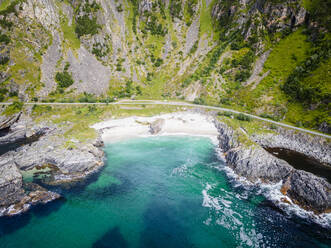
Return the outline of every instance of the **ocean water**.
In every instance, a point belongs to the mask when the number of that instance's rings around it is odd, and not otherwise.
[[[218,158],[213,144],[208,138],[196,137],[170,137],[139,138],[106,145],[107,164],[99,173],[92,176],[87,181],[75,186],[52,188],[62,194],[64,198],[46,205],[34,207],[30,212],[17,217],[0,219],[0,247],[35,247],[59,248],[64,247],[168,247],[299,247],[331,247],[331,232],[308,220],[289,215],[277,208],[266,199],[258,188],[242,186],[230,178],[224,170],[225,164]]]

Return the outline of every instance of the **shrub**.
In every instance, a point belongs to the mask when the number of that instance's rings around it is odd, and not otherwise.
[[[89,105],[88,108],[88,112],[91,113],[97,110],[96,106],[94,105]]]
[[[17,113],[21,111],[23,107],[23,103],[18,101],[15,101],[5,109],[4,114],[7,115],[11,115]]]
[[[98,33],[98,30],[102,27],[96,23],[96,17],[93,17],[91,20],[88,15],[84,15],[77,18],[76,22],[76,26],[75,31],[78,37],[82,37],[81,36],[90,34],[93,35]]]
[[[18,96],[18,92],[16,91],[12,91],[10,92],[9,93],[9,97],[13,97]]]
[[[248,116],[244,114],[241,113],[237,115],[236,116],[235,118],[241,121],[249,121],[247,122],[251,121],[251,117]]]
[[[119,4],[116,8],[118,12],[122,12],[123,10],[122,4]]]
[[[198,42],[197,40],[191,48],[189,52],[191,54],[195,53],[198,47]]]
[[[59,87],[62,88],[66,88],[72,85],[74,82],[70,74],[66,71],[62,72],[58,72],[57,71],[56,76],[55,78],[57,82]]]
[[[162,65],[163,61],[161,58],[157,58],[157,59],[154,65],[156,67],[158,67]]]
[[[0,34],[0,42],[2,42],[6,44],[8,44],[10,42],[10,38],[5,34]]]
[[[9,61],[9,57],[0,57],[0,65],[4,65],[8,63]]]
[[[205,100],[203,98],[199,97],[200,98],[195,98],[193,102],[195,104],[204,105],[205,104]]]
[[[172,0],[170,6],[170,12],[172,19],[176,18],[180,19],[182,18],[181,13],[181,1],[179,0]]]

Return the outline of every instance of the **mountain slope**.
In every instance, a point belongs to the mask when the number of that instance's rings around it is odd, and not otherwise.
[[[328,1],[316,0],[295,1],[231,0],[128,0],[124,1],[112,0],[64,0],[3,0],[0,6],[1,45],[0,54],[0,101],[26,100],[45,101],[109,101],[115,98],[129,97],[157,99],[184,99],[198,103],[229,106],[274,119],[287,121],[298,125],[331,133],[330,106],[331,83],[330,76],[330,5]]]

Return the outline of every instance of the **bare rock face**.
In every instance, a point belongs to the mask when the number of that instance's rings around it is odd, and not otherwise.
[[[16,113],[16,114],[9,116],[4,115],[0,115],[0,130],[8,128],[16,122],[19,118],[21,113]]]
[[[42,88],[41,92],[37,93],[41,96],[47,96],[50,92],[56,88],[55,76],[56,70],[56,66],[62,55],[61,50],[61,42],[59,34],[55,31],[54,30],[53,41],[51,45],[43,56],[43,61],[41,65],[41,82],[43,82],[45,86],[45,87]]]
[[[225,153],[225,157],[228,164],[233,169],[235,173],[246,178],[252,182],[256,182],[260,180],[266,183],[276,183],[282,180],[282,193],[290,197],[294,203],[305,209],[313,211],[317,213],[329,212],[331,208],[331,186],[324,178],[320,178],[308,172],[297,170],[290,166],[287,162],[277,158],[270,154],[257,144],[252,143],[252,144],[247,145],[239,143],[238,134],[224,123],[216,122],[216,126],[219,131],[219,143],[220,147]],[[310,146],[306,142],[306,146]]]
[[[27,211],[31,208],[31,206],[39,204],[45,204],[49,202],[57,199],[61,197],[60,195],[54,192],[49,191],[38,185],[33,183],[29,183],[24,186],[29,189],[30,193],[26,194],[18,201],[8,206],[6,206],[0,207],[0,216],[12,216],[17,215],[23,213]]]
[[[154,121],[155,122],[150,123],[150,133],[154,135],[159,133],[159,131],[160,133],[162,129],[165,122],[165,120],[163,119],[158,119]]]
[[[255,142],[265,147],[276,148],[282,148],[299,152],[315,159],[327,165],[331,166],[331,142],[329,142],[324,138],[307,134],[301,132],[297,132],[283,128],[278,128],[277,135],[273,134],[268,134],[254,135],[252,138]]]
[[[269,154],[259,147],[255,147],[251,149],[245,149],[231,150],[227,152],[226,158],[228,162],[235,172],[239,175],[245,177],[251,181],[255,182],[259,180],[259,178],[262,182],[275,183],[280,181],[289,176],[290,172],[292,171],[292,167],[288,163]]]
[[[0,207],[3,206],[9,205],[16,202],[20,201],[23,197],[24,196],[24,192],[22,188],[22,176],[14,163],[10,158],[6,157],[1,157],[0,162]]]
[[[297,170],[290,175],[289,180],[288,186],[284,186],[286,190],[286,194],[291,198],[299,205],[308,210],[312,210],[318,213],[327,212],[331,211],[331,185],[322,178],[320,178],[308,172]]]
[[[59,20],[58,11],[55,2],[52,0],[29,0],[22,3],[22,9],[21,16],[29,18],[38,20],[45,28],[50,29],[51,27],[58,26],[59,24]]]
[[[13,159],[20,170],[29,170],[39,166],[46,166],[50,165],[57,170],[55,172],[56,177],[53,179],[56,181],[61,181],[65,178],[66,181],[82,178],[101,167],[103,164],[103,151],[91,144],[83,145],[78,148],[66,149],[63,145],[63,140],[57,138],[52,136],[53,137],[43,137],[28,146],[19,147],[15,152],[12,153]]]
[[[152,9],[153,1],[149,0],[143,0],[139,2],[139,11],[140,13],[144,13],[145,11],[150,12]]]
[[[70,49],[68,55],[68,61],[70,64],[69,70],[74,80],[74,84],[69,88],[76,88],[78,93],[89,92],[97,95],[106,94],[109,88],[110,72],[109,68],[103,65],[91,54],[83,47],[77,50],[78,56],[76,57]]]

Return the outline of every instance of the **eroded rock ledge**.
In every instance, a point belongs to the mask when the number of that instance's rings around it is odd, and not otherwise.
[[[30,184],[24,183],[22,174],[26,171],[33,170],[37,172],[42,172],[46,170],[46,184],[59,184],[84,178],[88,175],[96,171],[103,166],[104,153],[102,149],[103,143],[99,137],[84,144],[77,142],[76,146],[66,147],[67,140],[63,136],[64,129],[51,124],[36,124],[25,118],[21,118],[18,122],[12,124],[8,133],[0,138],[0,145],[10,146],[18,142],[27,140],[31,137],[38,136],[31,142],[26,142],[10,151],[0,156],[0,216],[9,216],[19,214],[28,210],[32,206],[38,204],[44,204],[53,200],[60,198],[59,194],[50,191],[36,184]]]
[[[282,181],[282,185],[281,192],[292,200],[292,202],[307,210],[313,211],[317,214],[331,212],[331,185],[323,178],[317,177],[311,173],[300,170],[296,170],[285,161],[277,158],[269,153],[261,147],[258,143],[252,142],[248,144],[240,142],[239,136],[245,133],[240,133],[223,123],[215,121],[215,125],[219,131],[219,144],[225,155],[226,160],[229,166],[233,169],[235,173],[246,178],[253,183],[260,181],[267,183],[274,183]],[[278,148],[282,143],[286,147],[301,151],[309,151],[310,148],[305,139],[295,139],[287,145],[286,141],[277,144]],[[272,144],[272,137],[277,140],[280,136],[269,134],[266,139],[254,137],[261,144],[265,144],[271,142],[267,144]],[[322,160],[324,148],[318,153],[314,152],[316,159]],[[295,148],[302,147],[302,150]]]

